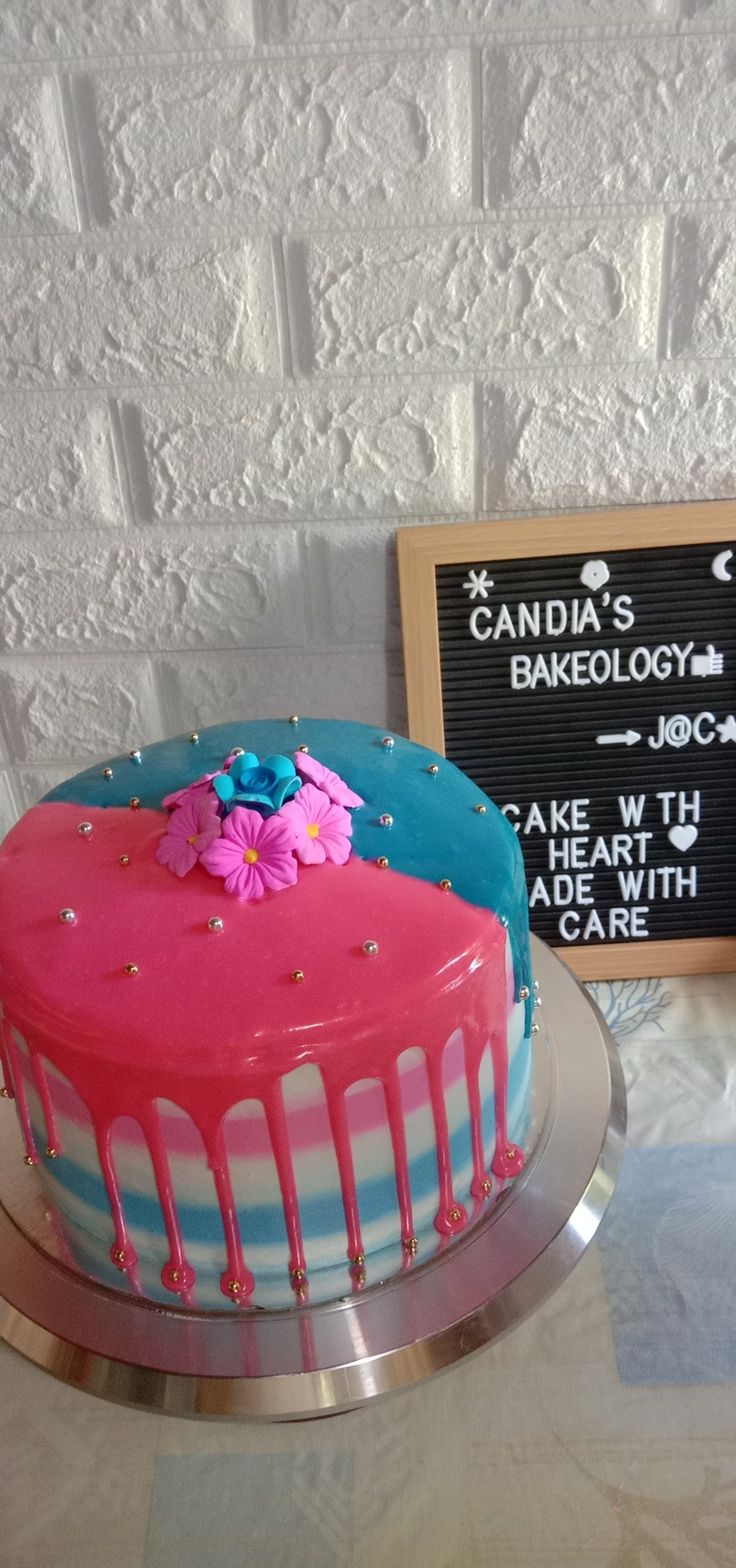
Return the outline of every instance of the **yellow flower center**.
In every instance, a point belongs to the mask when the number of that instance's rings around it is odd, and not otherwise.
[[[194,845],[198,834],[193,835],[188,837],[187,841],[190,845]]]
[[[319,826],[315,823],[308,823],[306,827],[306,832],[309,837],[313,839],[317,838],[319,835]]]
[[[243,861],[247,864],[255,864],[260,859],[259,853],[255,848],[248,848],[243,855]]]

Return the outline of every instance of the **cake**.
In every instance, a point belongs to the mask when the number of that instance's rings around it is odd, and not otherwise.
[[[37,1165],[64,1254],[100,1282],[188,1308],[273,1307],[334,1298],[419,1263],[471,1223],[523,1165],[529,1106],[534,989],[530,971],[527,901],[521,853],[511,825],[468,778],[438,754],[361,724],[293,718],[223,724],[115,757],[55,788],[17,822],[0,849],[0,1061],[6,1098],[14,1099],[29,1164]]]

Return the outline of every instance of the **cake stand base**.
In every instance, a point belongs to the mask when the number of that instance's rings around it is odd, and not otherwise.
[[[35,1173],[22,1165],[13,1114],[3,1116],[0,1149],[0,1337],[33,1362],[69,1384],[114,1401],[185,1417],[300,1419],[340,1412],[387,1392],[409,1386],[479,1350],[522,1321],[564,1280],[594,1235],[611,1198],[622,1155],[626,1115],[623,1076],[613,1040],[593,1002],[558,957],[533,938],[533,965],[543,1003],[536,1015],[541,1027],[533,1038],[533,1096],[528,1161],[523,1173],[467,1232],[423,1262],[415,1258],[394,1278],[371,1282],[362,1291],[330,1303],[271,1311],[203,1313],[164,1307],[99,1286],[61,1261]]]

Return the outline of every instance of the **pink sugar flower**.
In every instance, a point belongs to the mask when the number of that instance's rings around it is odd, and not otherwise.
[[[164,797],[162,802],[163,808],[173,808],[197,799],[208,790],[212,779],[216,777],[217,773],[208,773],[181,789],[171,793]]]
[[[222,835],[207,846],[202,856],[202,863],[212,875],[224,878],[225,891],[245,900],[259,899],[267,889],[278,890],[294,884],[297,879],[297,865],[293,854],[294,830],[282,812],[264,819],[257,810],[236,806],[222,823]]]
[[[187,800],[172,812],[166,831],[159,840],[155,853],[157,861],[180,877],[185,876],[212,842],[220,837],[221,825],[217,810],[217,801],[214,795],[201,794]]]
[[[310,783],[305,783],[291,802],[282,807],[279,815],[293,827],[293,851],[303,864],[321,864],[327,861],[341,865],[347,861],[351,852],[352,821],[348,812],[344,807],[334,804],[323,791]]]
[[[296,752],[294,758],[296,768],[301,777],[324,792],[335,805],[345,808],[354,808],[364,805],[363,799],[352,790],[348,786],[335,772],[329,769],[308,753]]]

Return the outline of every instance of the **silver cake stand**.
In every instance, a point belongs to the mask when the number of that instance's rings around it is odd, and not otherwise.
[[[622,1156],[626,1115],[623,1076],[613,1040],[596,1007],[564,964],[536,938],[532,959],[543,1002],[534,1036],[532,1117],[526,1170],[465,1234],[424,1262],[418,1259],[393,1278],[372,1282],[369,1267],[367,1288],[330,1303],[276,1311],[205,1313],[158,1306],[97,1285],[62,1262],[35,1172],[25,1168],[11,1107],[0,1121],[0,1337],[33,1362],[71,1385],[128,1405],[189,1417],[296,1419],[331,1414],[417,1382],[480,1349],[522,1321],[566,1278],[597,1230],[612,1195]]]

